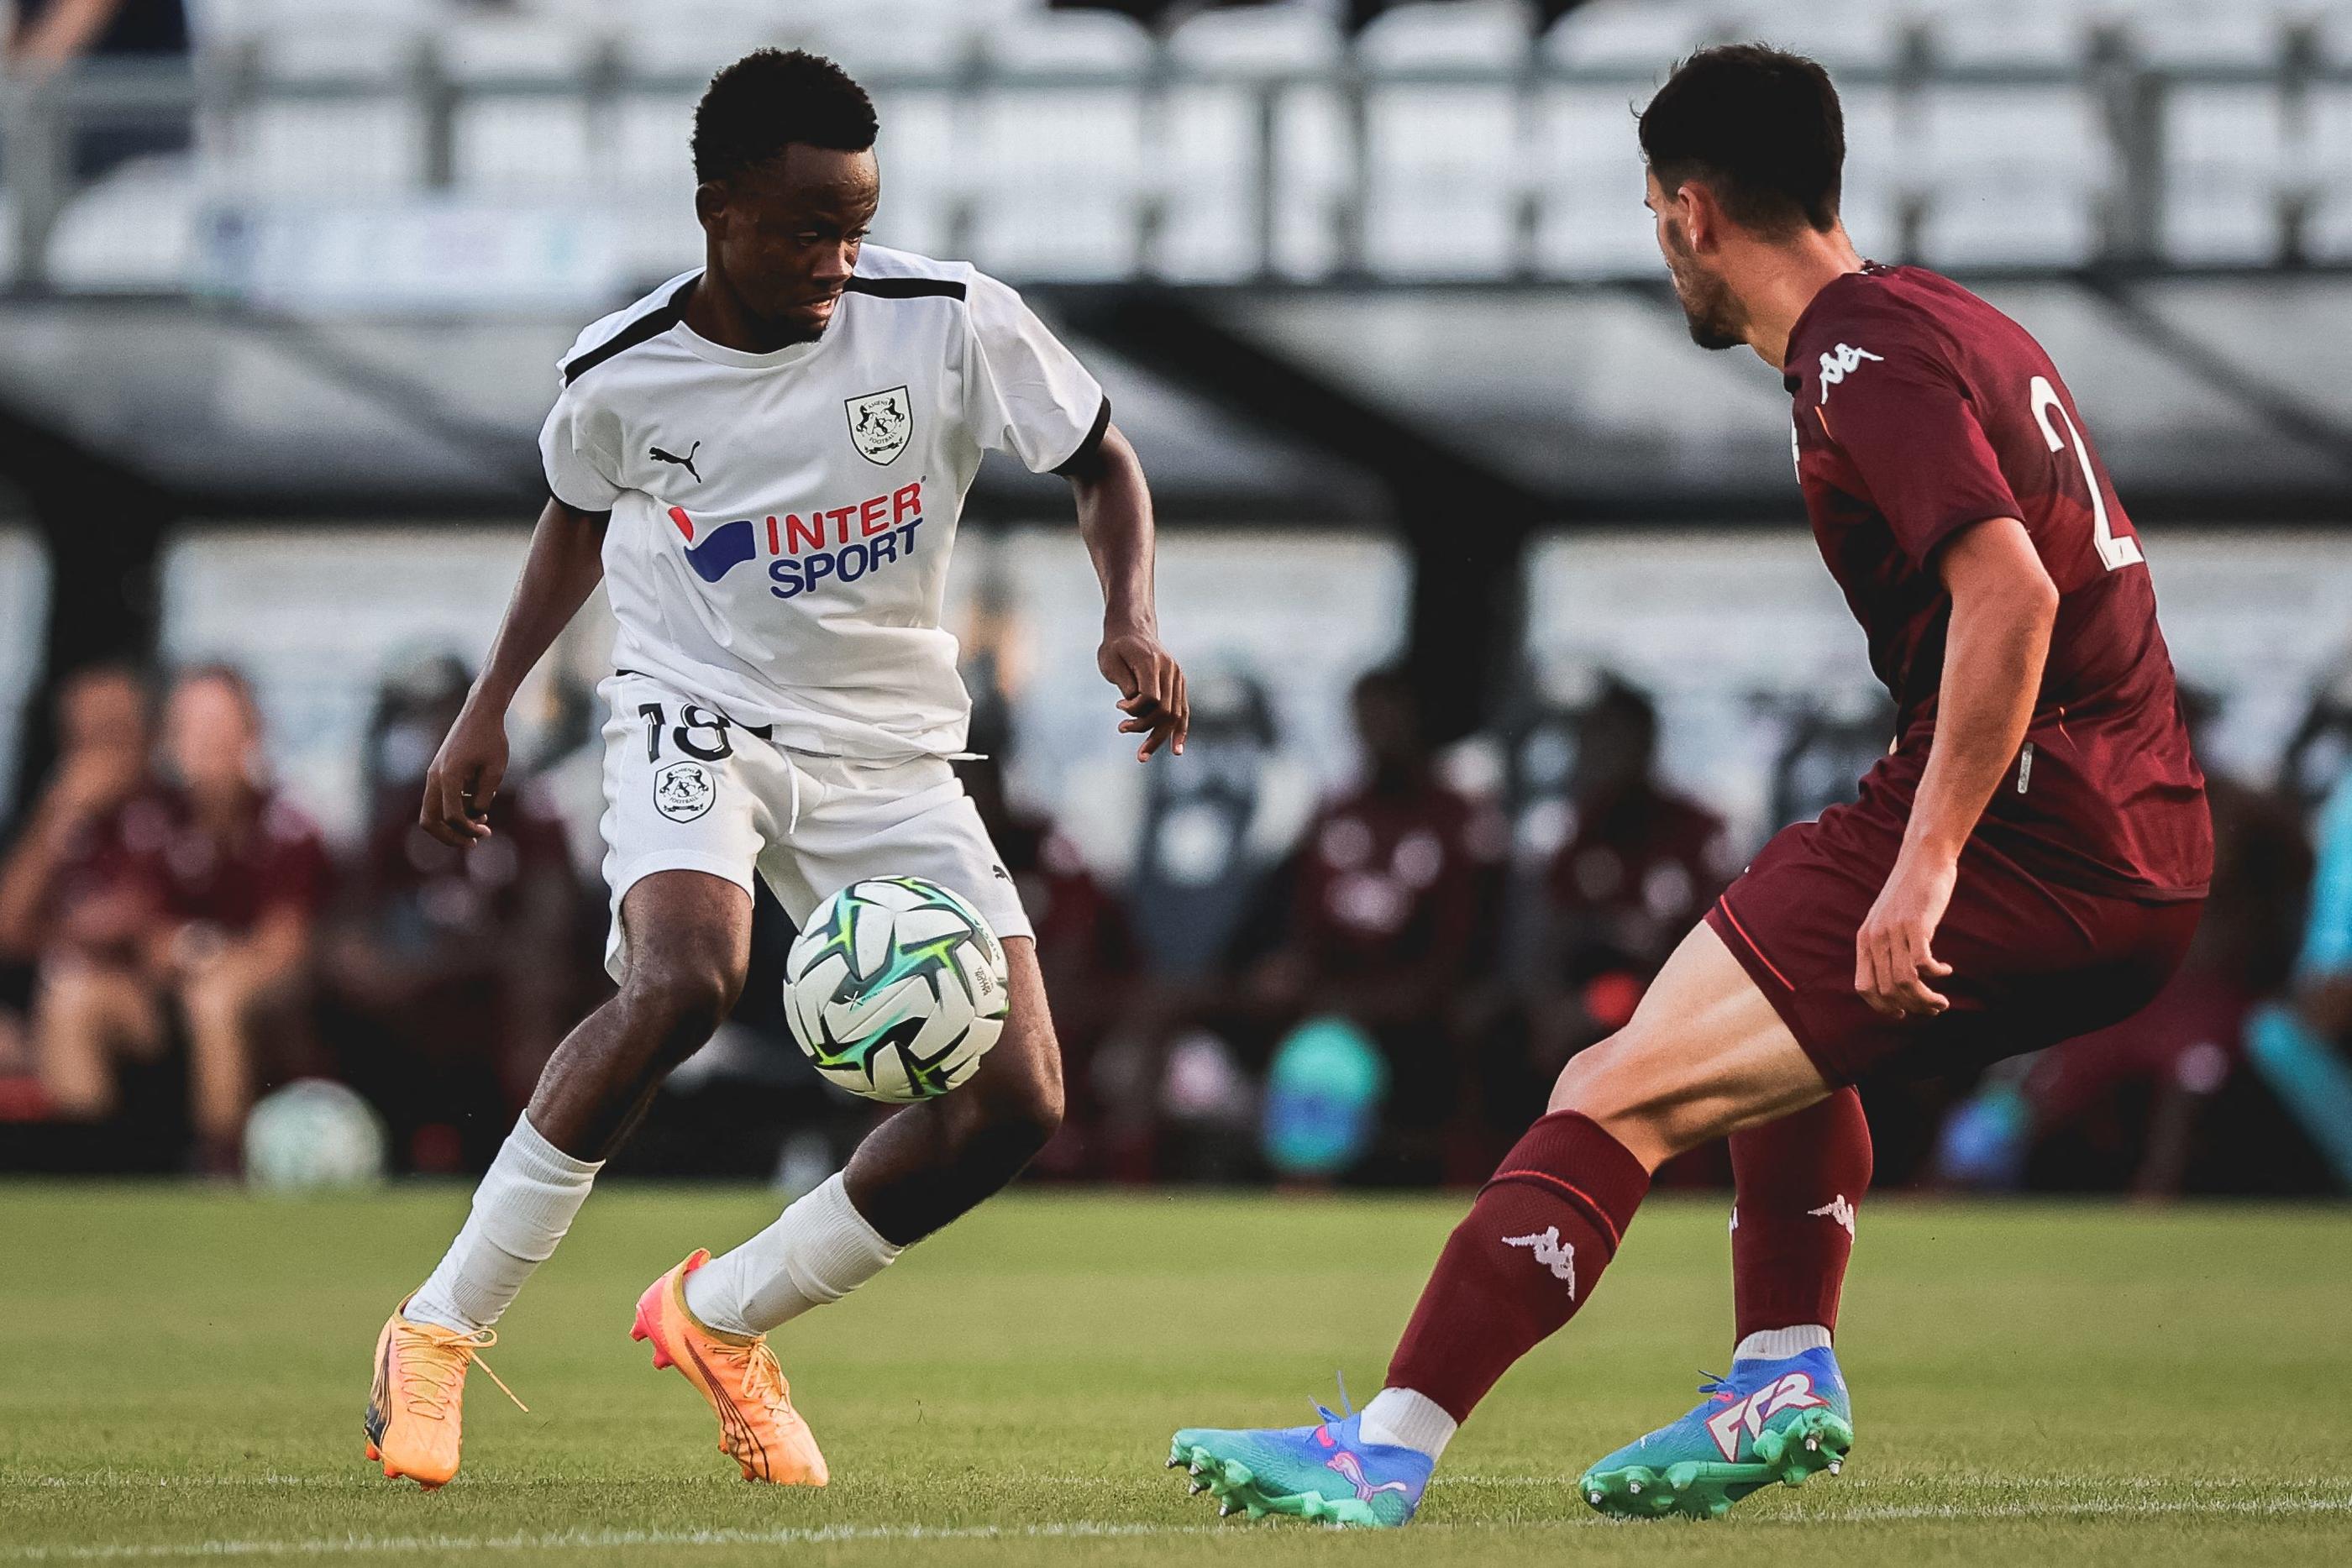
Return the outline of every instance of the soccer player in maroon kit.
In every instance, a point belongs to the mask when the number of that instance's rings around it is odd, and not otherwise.
[[[1835,1468],[1852,1443],[1851,1409],[1830,1336],[1871,1154],[1853,1082],[1868,1074],[1961,1071],[2122,1020],[2152,998],[2179,964],[2197,924],[2211,865],[2211,828],[2138,539],[2055,367],[2027,332],[1983,301],[1933,272],[1864,262],[1837,218],[1844,130],[1834,88],[1814,62],[1758,46],[1706,49],[1682,64],[1640,117],[1649,208],[1694,340],[1709,350],[1746,345],[1780,371],[1792,399],[1798,473],[1819,549],[1868,637],[1871,663],[1900,708],[1895,747],[1863,780],[1858,800],[1777,834],[1675,952],[1624,1029],[1567,1064],[1543,1116],[1509,1154],[1444,1247],[1376,1398],[1360,1413],[1288,1431],[1184,1430],[1171,1456],[1227,1507],[1378,1525],[1405,1522],[1448,1439],[1504,1371],[1576,1313],[1611,1260],[1659,1164],[1727,1134],[1736,1166],[1734,1264],[1740,1346],[1696,1410],[1590,1468],[1583,1495],[1603,1512],[1718,1514],[1759,1486]]]

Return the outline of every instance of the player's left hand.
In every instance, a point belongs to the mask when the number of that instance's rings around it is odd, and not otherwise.
[[[1957,873],[1957,864],[1922,863],[1905,854],[1899,860],[1858,933],[1855,990],[1873,1009],[1887,1017],[1933,1017],[1948,1009],[1950,998],[1932,988],[1929,983],[1951,975],[1952,967],[1934,957],[1930,943],[1952,897]]]
[[[1189,701],[1183,672],[1150,628],[1108,630],[1097,657],[1101,674],[1122,694],[1116,706],[1128,716],[1118,725],[1119,733],[1143,735],[1137,755],[1139,761],[1146,760],[1164,745],[1181,756],[1189,729]]]

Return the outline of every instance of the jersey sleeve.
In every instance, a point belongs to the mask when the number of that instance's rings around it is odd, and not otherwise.
[[[971,341],[965,391],[967,418],[982,447],[1013,454],[1034,473],[1063,468],[1100,440],[1108,420],[1108,401],[1096,379],[1008,286],[976,273],[967,287],[967,311]]]
[[[1924,568],[1939,545],[1965,527],[1994,517],[2024,517],[1966,388],[1933,334],[1889,318],[1853,324],[1846,338],[1822,349],[1817,368],[1805,380],[1813,415],[1853,465],[1905,552]]]
[[[541,453],[549,490],[563,504],[583,512],[610,511],[625,487],[614,478],[619,469],[617,420],[597,406],[575,385],[567,385],[551,411],[541,434]]]

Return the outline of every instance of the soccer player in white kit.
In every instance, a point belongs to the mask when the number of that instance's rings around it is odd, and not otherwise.
[[[607,698],[604,835],[614,915],[607,961],[619,992],[576,1027],[551,1059],[447,1254],[382,1331],[366,1422],[370,1459],[432,1488],[457,1470],[464,1379],[497,1320],[567,1230],[603,1162],[639,1120],[666,1073],[703,1044],[731,1009],[746,977],[755,873],[798,922],[835,888],[866,875],[919,874],[963,894],[1004,940],[1011,1011],[999,1043],[956,1093],[897,1112],[858,1147],[845,1169],[723,1257],[696,1251],[646,1290],[634,1327],[714,1406],[725,1449],[751,1479],[823,1485],[827,1472],[764,1333],[848,1291],[1010,1181],[1056,1130],[1063,1108],[1060,1066],[1028,919],[949,759],[963,747],[970,705],[940,612],[958,512],[985,448],[1067,476],[1107,605],[1098,661],[1142,758],[1184,747],[1185,679],[1156,632],[1151,507],[1142,472],[1096,380],[1005,286],[971,269],[865,244],[879,199],[872,103],[836,65],[804,53],[761,50],[718,74],[698,110],[692,143],[707,264],[587,329],[562,363],[563,387],[541,438],[551,498],[483,673],[429,771],[421,823],[450,844],[477,844],[508,760],[503,716],[520,682],[602,579],[620,629]]]

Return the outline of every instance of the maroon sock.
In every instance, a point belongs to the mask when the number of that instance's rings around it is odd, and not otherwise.
[[[1559,1112],[1539,1119],[1513,1148],[1450,1237],[1392,1358],[1385,1385],[1414,1389],[1462,1421],[1509,1366],[1568,1321],[1585,1301],[1648,1188],[1650,1174],[1624,1146],[1595,1123],[1577,1112]]]
[[[1728,1141],[1736,1188],[1732,1243],[1737,1336],[1812,1322],[1834,1330],[1842,1288],[1854,1238],[1855,1213],[1872,1178],[1874,1148],[1858,1094],[1849,1085],[1806,1111],[1736,1134]]]

